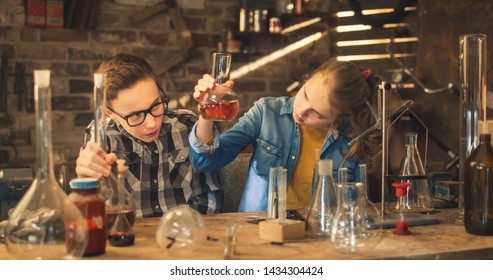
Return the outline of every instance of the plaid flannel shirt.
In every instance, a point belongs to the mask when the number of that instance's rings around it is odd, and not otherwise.
[[[196,120],[194,113],[187,110],[178,110],[176,111],[168,111],[163,118],[163,122],[158,139],[150,143],[144,142],[130,135],[121,125],[110,118],[107,118],[106,139],[106,152],[114,152],[119,159],[125,159],[125,164],[129,168],[125,171],[126,189],[133,195],[137,208],[137,217],[151,217],[162,216],[167,210],[180,205],[186,204],[202,213],[217,213],[221,211],[223,194],[219,186],[219,181],[217,172],[194,173],[189,160],[189,146],[188,136]],[[90,139],[94,141],[94,121],[89,124],[86,130],[85,143]]]

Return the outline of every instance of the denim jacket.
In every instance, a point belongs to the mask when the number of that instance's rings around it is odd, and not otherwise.
[[[244,211],[249,212],[266,210],[269,176],[269,169],[273,167],[282,166],[286,168],[288,185],[292,177],[297,160],[301,142],[299,128],[292,117],[294,97],[265,97],[255,102],[253,107],[229,130],[219,135],[218,131],[214,128],[214,143],[210,146],[200,141],[196,136],[194,127],[191,132],[189,138],[192,149],[190,151],[190,159],[195,172],[205,172],[219,169],[234,160],[238,154],[246,148],[249,144],[253,144],[253,153],[249,168],[249,173],[238,211]],[[337,172],[340,167],[348,167],[348,182],[359,178],[359,161],[353,156],[344,160],[344,155],[349,149],[348,143],[350,139],[342,134],[335,140],[330,131],[327,135],[321,150],[321,159],[333,159],[333,177],[337,183]]]

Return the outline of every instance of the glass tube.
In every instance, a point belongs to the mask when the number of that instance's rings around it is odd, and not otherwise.
[[[103,176],[99,181],[99,190],[105,199],[106,200],[107,230],[111,229],[119,211],[124,212],[127,216],[129,222],[133,227],[136,215],[136,209],[135,202],[133,198],[126,188],[122,188],[123,196],[122,205],[119,204],[118,191],[118,182],[116,177],[111,171],[109,176]],[[94,73],[94,135],[96,143],[104,150],[107,151],[106,134],[106,116],[105,112],[106,108],[106,95],[105,88],[106,76],[101,73]]]
[[[486,127],[486,48],[487,36],[484,34],[467,34],[459,36],[460,55],[459,53],[460,67],[460,83],[461,87],[460,92],[460,128],[459,163],[459,185],[458,208],[454,223],[463,224],[464,204],[464,164],[466,159],[477,146],[480,132],[479,127],[480,122],[484,122],[484,127]]]

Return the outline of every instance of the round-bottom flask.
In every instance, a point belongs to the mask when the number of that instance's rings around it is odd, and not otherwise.
[[[112,189],[111,196],[105,201],[106,213],[106,223],[107,229],[111,229],[115,221],[118,214],[121,213],[126,216],[126,218],[131,226],[134,224],[136,216],[136,207],[134,199],[125,187],[124,185],[120,192],[122,192],[122,200],[123,201],[119,202],[118,192],[119,194],[118,185],[118,181],[116,177],[111,173],[108,177],[101,178],[99,182],[100,188],[107,189]]]
[[[72,259],[82,257],[88,241],[88,234],[86,220],[77,206],[72,202],[61,188],[54,176],[53,159],[51,136],[51,105],[50,70],[34,70],[34,77],[35,86],[34,95],[36,106],[36,135],[37,167],[36,176],[29,189],[19,202],[9,217],[5,234],[6,245],[9,252],[17,259]]]
[[[204,240],[205,232],[205,224],[201,214],[197,211],[187,206],[178,206],[165,213],[159,222],[156,233],[156,241],[161,248],[167,251],[179,253],[182,252],[186,253],[194,250],[199,243]]]
[[[227,53],[213,53],[212,58],[213,61],[212,66],[212,75],[216,80],[216,87],[212,90],[206,93],[199,105],[199,112],[203,118],[216,121],[230,121],[235,118],[239,110],[239,103],[237,95],[234,90],[221,84],[228,81],[231,63],[231,54]]]

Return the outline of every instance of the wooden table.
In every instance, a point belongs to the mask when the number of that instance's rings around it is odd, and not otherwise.
[[[206,235],[212,239],[218,239],[218,241],[204,241],[193,250],[180,250],[177,246],[173,246],[169,249],[163,249],[158,246],[156,240],[156,231],[160,218],[154,218],[138,219],[134,226],[136,237],[135,245],[130,247],[111,247],[108,242],[106,254],[83,259],[100,260],[108,259],[119,260],[129,260],[138,259],[147,260],[170,259],[195,259],[218,260],[225,259],[223,255],[224,247],[224,238],[227,226],[231,224],[240,225],[237,235],[236,253],[230,259],[260,260],[265,259],[275,260],[288,259],[296,260],[301,259],[329,260],[354,259],[493,259],[493,237],[471,235],[466,233],[463,226],[445,223],[433,225],[410,227],[413,235],[405,236],[397,236],[392,234],[393,229],[386,229],[382,231],[382,237],[379,242],[365,252],[351,253],[346,253],[336,250],[329,241],[307,241],[286,243],[281,246],[272,244],[258,237],[258,225],[246,222],[253,217],[259,217],[260,213],[223,213],[225,214],[203,215],[206,225]],[[5,245],[0,245],[0,259],[13,259],[7,251]],[[442,217],[447,214],[454,213],[454,209],[440,210],[438,215]]]

